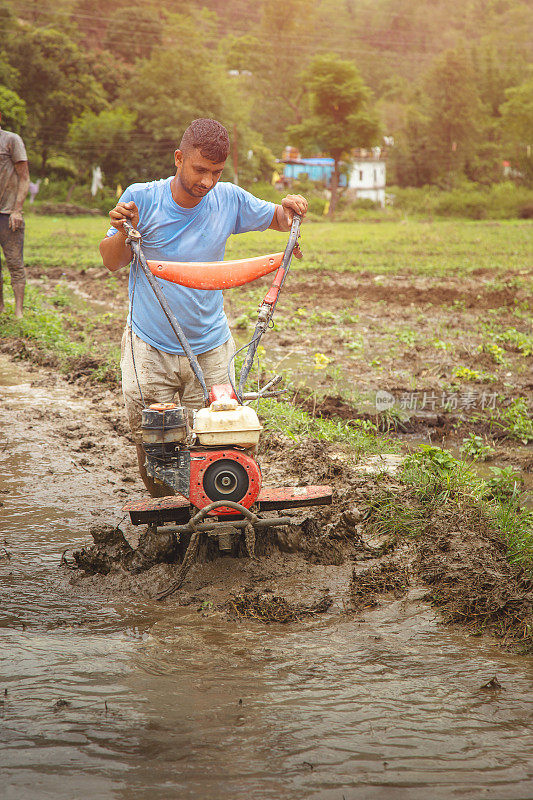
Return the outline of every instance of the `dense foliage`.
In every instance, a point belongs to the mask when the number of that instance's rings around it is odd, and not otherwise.
[[[389,177],[401,186],[437,185],[450,190],[466,179],[487,185],[505,178],[530,186],[533,182],[533,84],[531,68],[530,32],[533,27],[533,6],[514,0],[258,0],[254,4],[240,0],[130,0],[119,0],[111,8],[101,0],[0,0],[0,105],[4,127],[22,133],[29,149],[32,174],[83,183],[97,162],[103,169],[108,186],[170,174],[173,164],[172,153],[186,124],[196,116],[214,116],[227,126],[236,146],[236,158],[228,160],[225,177],[233,180],[235,163],[242,183],[269,179],[275,157],[287,143],[305,142],[309,150],[346,158],[351,147],[367,146],[388,137]],[[339,124],[339,104],[324,102],[333,87],[350,105]]]

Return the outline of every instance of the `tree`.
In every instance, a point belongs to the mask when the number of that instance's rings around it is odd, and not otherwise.
[[[249,32],[236,37],[233,24],[228,35],[220,43],[220,50],[224,55],[227,69],[240,72],[238,80],[241,98],[249,106],[249,115],[255,129],[261,133],[267,146],[274,151],[280,153],[285,143],[285,129],[289,122],[301,123],[303,110],[302,101],[304,93],[299,74],[316,51],[315,40],[319,41],[321,32],[316,26],[314,3],[304,0],[263,0],[247,9],[247,17],[257,16]],[[223,13],[232,21],[231,10]]]
[[[511,157],[524,176],[527,183],[531,185],[533,180],[533,76],[523,83],[506,91],[506,100],[501,107],[501,119],[500,128]]]
[[[427,75],[425,83],[428,102],[428,149],[433,153],[434,169],[437,176],[447,176],[448,184],[452,182],[454,175],[462,172],[475,155],[484,138],[488,121],[486,110],[481,101],[470,59],[464,47],[460,46],[446,51],[436,58],[434,63]]]
[[[2,115],[2,126],[6,129],[16,133],[21,133],[27,119],[26,109],[24,101],[14,92],[0,85],[0,111]]]
[[[72,122],[69,128],[68,139],[68,147],[71,153],[75,156],[77,165],[87,172],[93,166],[98,165],[102,167],[105,177],[110,181],[124,181],[124,168],[127,164],[129,141],[135,122],[135,114],[120,106],[115,108],[105,110],[97,114],[91,111],[86,111]]]
[[[127,62],[133,62],[140,58],[149,58],[153,49],[161,46],[163,23],[160,12],[154,7],[147,7],[143,4],[135,3],[129,3],[113,10],[108,14],[107,31],[104,43],[104,48],[115,56]]]
[[[299,145],[313,147],[333,158],[334,166],[331,188],[330,217],[334,216],[337,199],[340,174],[340,163],[343,158],[349,158],[351,150],[357,147],[369,147],[378,140],[379,126],[376,115],[370,105],[370,92],[364,84],[357,68],[352,62],[343,60],[334,55],[316,57],[303,76],[308,91],[309,113],[302,123],[288,127],[288,133]]]
[[[231,135],[235,124],[242,138],[248,121],[248,105],[239,93],[239,89],[222,65],[222,57],[208,36],[210,16],[198,15],[200,20],[183,15],[170,21],[162,48],[155,50],[149,59],[137,62],[132,78],[120,96],[120,102],[136,114],[137,122],[130,144],[130,151],[136,162],[134,176],[136,180],[146,180],[169,175],[174,168],[173,152],[178,146],[183,132],[193,119],[200,117],[214,117],[227,127]],[[228,162],[226,176],[231,176],[231,166]]]
[[[421,109],[421,103],[413,102],[405,108],[405,116],[402,126],[398,131],[394,131],[395,146],[392,150],[390,163],[393,179],[401,186],[422,186],[431,182],[435,173],[434,153],[431,148],[428,132],[428,119]]]
[[[14,88],[19,96],[25,101],[28,115],[30,138],[39,150],[41,157],[41,170],[45,171],[50,152],[60,152],[65,142],[70,122],[86,109],[98,109],[105,105],[102,89],[88,72],[84,55],[75,43],[66,35],[52,28],[36,29],[24,24],[19,28],[8,43],[8,56],[10,63],[18,72]]]

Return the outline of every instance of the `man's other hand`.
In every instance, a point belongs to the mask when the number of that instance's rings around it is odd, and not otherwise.
[[[281,201],[281,205],[285,214],[287,226],[290,228],[292,224],[294,211],[303,218],[304,218],[308,208],[308,201],[301,195],[288,195]]]
[[[129,221],[132,226],[137,229],[139,221],[139,212],[137,207],[133,201],[127,202],[120,202],[108,213],[113,227],[125,234],[122,224],[124,220]]]
[[[21,211],[14,211],[10,214],[9,221],[9,227],[13,232],[23,227],[23,215]]]

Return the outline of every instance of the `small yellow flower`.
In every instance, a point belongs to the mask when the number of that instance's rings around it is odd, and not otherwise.
[[[319,369],[324,369],[332,360],[323,353],[315,353],[315,361],[314,368],[318,370]]]
[[[296,312],[299,316],[304,317],[307,315],[307,312],[305,308],[300,308],[302,307],[298,308]]]
[[[265,354],[266,351],[264,347],[265,346],[259,345],[257,349],[257,354],[260,358],[261,357]]]

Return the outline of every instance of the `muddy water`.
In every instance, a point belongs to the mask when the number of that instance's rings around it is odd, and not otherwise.
[[[533,736],[531,732],[531,662],[440,627],[431,610],[412,599],[384,605],[362,618],[345,615],[339,610],[312,623],[270,627],[232,622],[208,609],[163,607],[136,598],[99,595],[94,587],[74,588],[58,565],[62,549],[83,543],[96,510],[108,506],[111,518],[123,495],[117,476],[82,470],[64,455],[64,442],[29,419],[29,406],[47,409],[60,398],[52,389],[31,388],[28,377],[1,362],[0,443],[1,584],[0,715],[2,797],[11,800],[119,798],[125,800],[306,799],[341,800],[459,798],[533,798]],[[503,688],[492,690],[479,688],[495,675]],[[79,415],[90,413],[80,398]]]

